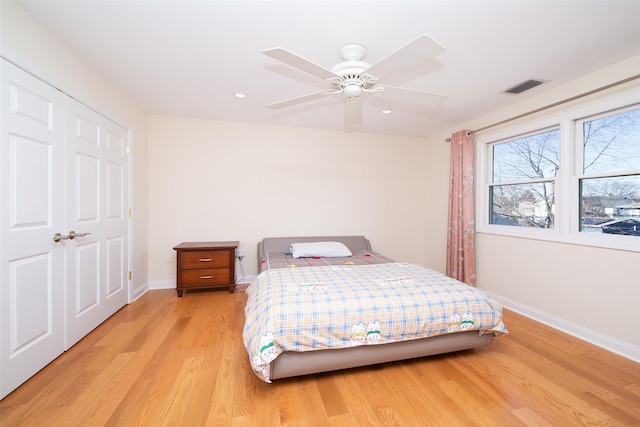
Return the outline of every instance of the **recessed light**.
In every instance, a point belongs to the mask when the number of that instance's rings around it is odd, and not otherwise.
[[[234,95],[236,98],[243,99],[247,97],[247,94],[242,92],[236,92]]]
[[[384,109],[386,110],[381,110],[381,114],[386,114],[384,115],[391,114],[392,110],[388,109]]]

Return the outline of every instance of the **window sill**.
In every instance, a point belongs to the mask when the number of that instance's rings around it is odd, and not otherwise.
[[[508,237],[546,241],[557,243],[586,246],[625,251],[636,252],[640,253],[640,237],[630,237],[610,235],[604,236],[600,234],[594,235],[590,235],[590,233],[579,233],[568,235],[562,235],[557,230],[551,229],[525,229],[508,226],[489,225],[475,229],[477,234],[483,234],[498,235]]]

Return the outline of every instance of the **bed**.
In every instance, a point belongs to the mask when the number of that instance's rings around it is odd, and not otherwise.
[[[258,243],[259,274],[247,288],[248,299],[245,309],[244,344],[255,374],[265,382],[284,378],[395,361],[482,347],[490,344],[494,337],[508,332],[502,320],[502,307],[498,302],[481,291],[428,268],[409,263],[396,262],[372,250],[369,240],[362,236],[322,236],[318,237],[289,237],[267,238]]]

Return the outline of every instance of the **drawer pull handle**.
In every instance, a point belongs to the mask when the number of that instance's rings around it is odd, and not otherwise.
[[[200,258],[199,261],[202,262],[208,262],[212,261],[212,258]]]
[[[199,276],[200,279],[210,279],[214,276],[209,275],[207,276]]]

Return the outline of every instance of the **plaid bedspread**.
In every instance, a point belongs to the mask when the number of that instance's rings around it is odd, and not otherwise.
[[[279,268],[311,267],[333,265],[367,265],[393,262],[392,260],[378,253],[371,251],[362,251],[358,252],[354,252],[352,256],[348,257],[333,257],[327,258],[323,257],[311,258],[293,258],[291,253],[265,253],[259,262],[260,272],[267,270]]]
[[[388,263],[371,265],[339,265],[308,268],[287,268],[264,271],[247,288],[248,300],[245,309],[244,343],[254,371],[264,381],[269,382],[270,362],[284,351],[305,351],[387,343],[415,339],[468,330],[478,330],[480,334],[487,333],[501,334],[508,332],[502,321],[502,306],[483,292],[428,268],[406,263]]]

